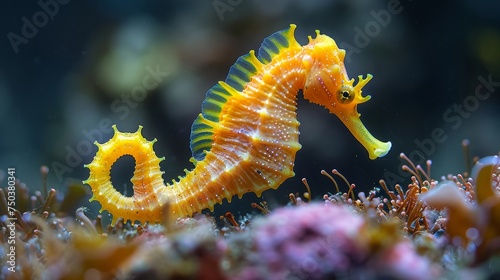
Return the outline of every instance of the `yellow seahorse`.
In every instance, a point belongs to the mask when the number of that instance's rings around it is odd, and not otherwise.
[[[113,225],[118,217],[143,222],[158,222],[166,215],[173,217],[186,217],[207,208],[213,211],[214,205],[226,198],[229,202],[234,194],[239,197],[248,192],[253,192],[260,196],[263,191],[276,188],[288,178],[294,176],[293,167],[296,152],[302,147],[298,142],[298,122],[296,116],[296,100],[298,91],[302,89],[304,97],[311,102],[324,106],[341,120],[368,152],[370,160],[386,155],[392,143],[379,141],[370,134],[360,120],[357,105],[369,100],[371,96],[362,96],[361,89],[373,77],[369,73],[366,78],[359,76],[359,82],[354,86],[354,79],[349,79],[344,64],[345,50],[339,49],[333,39],[316,31],[316,38],[309,37],[309,44],[302,46],[294,39],[294,31],[296,26],[292,24],[289,28],[275,33],[264,40],[256,56],[253,50],[240,57],[231,68],[225,81],[217,84],[208,91],[202,106],[202,112],[193,123],[191,133],[191,147],[195,168],[170,184],[164,184],[159,164],[163,159],[156,156],[152,146],[157,140],[147,141],[141,134],[141,126],[136,133],[122,133],[113,125],[114,135],[106,144],[95,143],[99,148],[94,160],[86,166],[90,171],[89,178],[83,182],[91,186],[93,194],[91,201],[96,200],[113,215]],[[110,171],[113,164],[123,155],[134,156],[136,164],[133,179],[133,197],[127,197],[119,193],[110,182]]]

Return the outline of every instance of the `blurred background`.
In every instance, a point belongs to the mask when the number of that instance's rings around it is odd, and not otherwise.
[[[166,183],[183,174],[183,168],[191,169],[189,142],[191,124],[199,112],[207,90],[219,80],[224,80],[230,67],[239,56],[259,47],[264,38],[294,23],[298,25],[296,39],[306,45],[308,35],[314,35],[316,28],[335,39],[347,52],[346,68],[351,78],[370,73],[375,77],[362,91],[373,99],[358,107],[363,122],[376,138],[393,143],[391,152],[381,159],[369,160],[366,152],[336,117],[299,97],[298,104],[302,149],[298,152],[295,164],[296,177],[289,179],[276,191],[266,191],[263,198],[270,203],[286,203],[290,192],[305,191],[300,178],[307,177],[315,198],[335,188],[319,171],[336,168],[361,190],[368,190],[378,186],[378,179],[386,179],[390,185],[408,183],[409,177],[399,171],[401,151],[418,163],[433,159],[432,177],[466,171],[461,143],[464,138],[470,139],[472,154],[480,157],[500,152],[500,3],[493,1],[397,1],[341,0],[261,1],[224,0],[204,1],[98,1],[42,0],[36,1],[9,1],[1,10],[0,93],[0,169],[16,168],[17,176],[33,190],[41,189],[40,165],[50,167],[48,186],[63,191],[71,184],[88,178],[88,170],[82,166],[91,161],[97,149],[92,143],[95,139],[102,143],[112,137],[111,124],[116,124],[121,131],[136,131],[139,124],[144,126],[143,133],[147,139],[157,138],[156,154],[167,158],[161,164]],[[120,191],[131,187],[129,180],[133,172],[133,160],[124,156],[112,169],[112,180]],[[242,214],[251,210],[249,203],[262,201],[249,193],[241,200],[217,208],[221,211],[232,210]],[[98,203],[85,200],[81,204],[98,210]]]

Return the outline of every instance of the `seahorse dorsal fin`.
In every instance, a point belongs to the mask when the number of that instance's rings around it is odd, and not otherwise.
[[[291,47],[300,47],[294,36],[294,32],[297,25],[291,24],[289,28],[276,32],[265,39],[261,45],[258,51],[258,58],[262,63],[267,64],[277,55],[284,49]]]
[[[292,24],[289,28],[275,33],[264,40],[258,51],[258,57],[253,50],[247,54],[239,57],[235,63],[230,69],[227,77],[224,82],[220,82],[207,91],[205,99],[202,104],[202,112],[195,120],[191,128],[190,145],[193,157],[195,161],[200,161],[204,159],[205,155],[211,148],[214,138],[214,125],[220,121],[223,117],[224,112],[223,107],[228,104],[228,100],[233,96],[242,92],[247,84],[251,81],[252,77],[259,73],[264,65],[270,62],[282,50],[292,46],[300,46],[294,38],[294,31],[296,26]]]
[[[204,122],[205,119],[201,113],[198,116],[192,124],[190,142],[190,147],[192,152],[193,164],[203,159],[205,155],[204,151],[205,151],[210,149],[213,141],[213,128],[209,125]]]

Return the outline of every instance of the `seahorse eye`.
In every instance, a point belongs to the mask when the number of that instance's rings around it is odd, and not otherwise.
[[[337,94],[337,99],[340,103],[345,104],[351,103],[354,98],[353,88],[350,86],[346,85],[342,85],[338,91]]]

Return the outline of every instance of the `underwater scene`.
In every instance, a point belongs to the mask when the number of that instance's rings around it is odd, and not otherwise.
[[[500,2],[480,0],[476,1],[333,0],[266,1],[222,0],[198,1],[97,1],[43,0],[5,3],[1,10],[0,106],[0,279],[475,279],[496,279],[500,277],[500,10]]]

